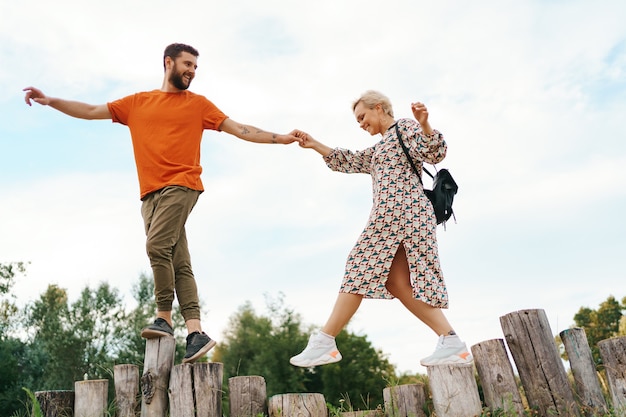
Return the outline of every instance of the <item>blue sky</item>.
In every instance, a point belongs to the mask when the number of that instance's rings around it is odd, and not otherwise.
[[[32,302],[52,283],[67,289],[73,299],[83,287],[107,281],[122,291],[130,305],[130,288],[141,272],[148,272],[134,164],[128,129],[110,122],[74,120],[47,107],[24,105],[22,88],[34,84],[49,95],[101,104],[135,92],[161,87],[163,48],[171,42],[186,42],[200,50],[198,73],[190,90],[207,96],[234,120],[278,132],[301,128],[328,145],[362,150],[377,140],[358,128],[350,109],[351,101],[368,89],[378,89],[391,98],[397,118],[410,116],[411,101],[426,102],[433,126],[443,132],[449,144],[448,158],[439,165],[450,169],[460,186],[455,205],[458,223],[439,230],[440,256],[452,303],[446,315],[468,345],[503,336],[498,317],[522,309],[544,308],[555,334],[573,324],[573,316],[582,305],[595,308],[610,295],[624,298],[626,170],[626,129],[622,122],[626,107],[626,4],[619,1],[502,1],[454,2],[322,0],[308,3],[282,1],[186,2],[184,9],[165,1],[49,2],[30,0],[0,4],[0,50],[4,59],[0,72],[0,262],[29,261],[28,275],[17,282],[14,289],[20,303]],[[205,191],[188,222],[188,235],[201,298],[206,307],[204,327],[218,342],[230,316],[247,300],[264,312],[265,297],[284,293],[286,304],[302,314],[305,323],[322,326],[335,300],[346,257],[367,219],[372,199],[369,176],[332,173],[316,153],[293,146],[256,145],[242,142],[224,133],[205,132],[202,151]],[[402,371],[425,372],[418,362],[434,348],[436,336],[395,301],[364,301],[349,329],[366,335]]]

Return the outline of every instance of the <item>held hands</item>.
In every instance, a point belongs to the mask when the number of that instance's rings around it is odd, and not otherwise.
[[[298,142],[301,144],[302,140],[291,132],[291,133],[283,135],[277,134],[274,138],[274,143],[283,144],[290,144],[294,142]]]
[[[290,133],[293,135],[298,138],[299,145],[303,148],[312,148],[317,141],[314,139],[307,133],[303,131],[295,129]]]
[[[307,133],[303,131],[297,129],[290,132],[294,135],[299,138],[300,147],[305,148],[312,149],[318,152],[320,155],[325,156],[331,153],[332,149],[318,141],[311,136]]]
[[[40,90],[34,87],[27,87],[22,90],[26,92],[25,97],[25,101],[27,105],[32,106],[31,100],[38,103],[42,105],[47,105],[50,103],[50,99]]]

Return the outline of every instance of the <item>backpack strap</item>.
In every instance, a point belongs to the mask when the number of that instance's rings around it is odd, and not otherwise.
[[[395,123],[395,128],[398,139],[407,158],[414,172],[416,173],[419,180],[422,185],[423,185],[420,172],[417,169],[412,159],[400,133],[399,128],[397,123]],[[434,180],[434,176],[424,167],[421,168]]]

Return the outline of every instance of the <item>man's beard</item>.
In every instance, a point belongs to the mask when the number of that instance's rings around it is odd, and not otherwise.
[[[172,73],[169,80],[176,88],[180,90],[184,90],[188,89],[191,81],[191,79],[190,79],[188,84],[185,84],[185,82],[183,79],[183,73]]]

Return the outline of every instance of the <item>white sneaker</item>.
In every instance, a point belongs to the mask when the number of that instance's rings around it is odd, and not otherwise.
[[[338,362],[343,358],[337,348],[334,338],[330,336],[319,333],[316,333],[310,336],[309,341],[305,349],[299,354],[290,358],[290,363],[295,366],[302,367],[310,367]]]
[[[472,363],[473,359],[472,355],[468,350],[466,344],[460,340],[458,336],[454,335],[450,336],[442,336],[439,337],[435,352],[431,355],[421,360],[420,363],[423,366],[427,366],[449,364],[467,364]]]

